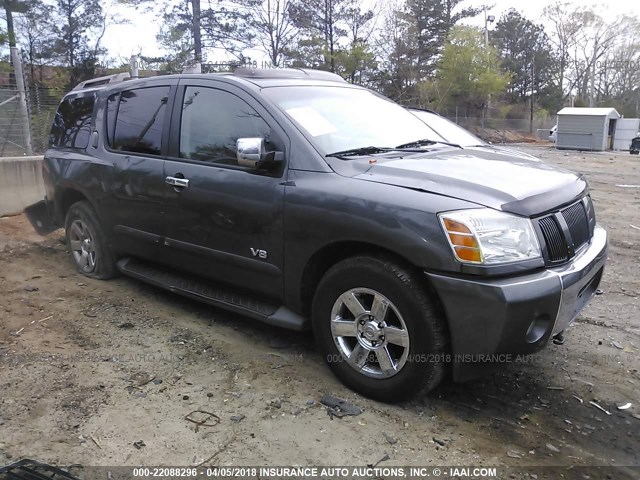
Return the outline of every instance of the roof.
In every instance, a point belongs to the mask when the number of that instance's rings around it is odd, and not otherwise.
[[[565,107],[556,114],[561,115],[569,115],[592,116],[608,116],[612,115],[615,116],[620,117],[620,115],[615,108],[596,108],[574,107]]]
[[[237,68],[231,75],[245,78],[254,79],[299,79],[320,80],[347,83],[342,77],[334,73],[319,70],[296,68],[281,68],[265,69],[243,68]]]
[[[130,74],[126,72],[115,74],[99,77],[84,81],[75,86],[72,90],[81,90],[94,88],[99,87],[110,84],[124,81],[130,79]]]
[[[316,84],[339,83],[349,85],[342,77],[334,73],[318,70],[294,68],[268,69],[237,68],[233,73],[186,73],[155,77],[131,79],[129,73],[120,73],[92,79],[79,83],[71,92],[76,92],[99,89],[124,82],[130,83],[160,78],[215,78],[238,79],[250,82],[256,85],[262,86],[286,85],[293,82],[299,84],[318,83]]]

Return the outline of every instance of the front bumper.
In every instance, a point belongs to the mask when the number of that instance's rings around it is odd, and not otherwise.
[[[484,363],[490,363],[491,359],[513,360],[513,356],[530,354],[542,349],[552,336],[562,331],[570,325],[589,301],[599,286],[606,260],[607,248],[607,234],[603,228],[596,226],[592,240],[584,250],[567,264],[530,274],[498,279],[480,279],[468,276],[462,277],[426,272],[442,303],[448,322],[451,339],[453,372],[454,379],[462,380],[474,377]]]

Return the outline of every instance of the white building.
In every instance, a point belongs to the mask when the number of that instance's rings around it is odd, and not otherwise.
[[[590,150],[613,150],[617,124],[621,116],[614,108],[595,108],[565,107],[557,113],[557,132],[556,149]]]
[[[614,141],[614,150],[629,151],[632,139],[638,136],[640,131],[640,118],[622,118],[618,120]]]

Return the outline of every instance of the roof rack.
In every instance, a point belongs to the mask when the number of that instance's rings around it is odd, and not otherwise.
[[[107,85],[124,81],[130,79],[130,75],[127,71],[122,73],[114,74],[106,76],[96,78],[84,81],[76,85],[73,89],[73,91],[97,87]]]
[[[271,78],[278,79],[305,79],[320,80],[347,83],[341,76],[331,72],[311,69],[293,68],[266,68],[262,69],[241,67],[236,69],[232,75],[246,78],[267,79]]]

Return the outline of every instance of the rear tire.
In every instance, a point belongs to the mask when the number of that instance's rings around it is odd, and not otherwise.
[[[95,212],[88,201],[79,201],[71,206],[66,214],[65,226],[67,245],[73,262],[76,269],[85,276],[98,279],[108,279],[118,275],[114,258]]]
[[[359,256],[347,259],[335,265],[324,275],[315,293],[312,308],[312,320],[314,333],[318,347],[332,371],[348,387],[368,397],[387,402],[403,401],[422,391],[432,391],[445,376],[447,335],[444,321],[429,297],[424,285],[414,273],[392,260],[367,256]]]

